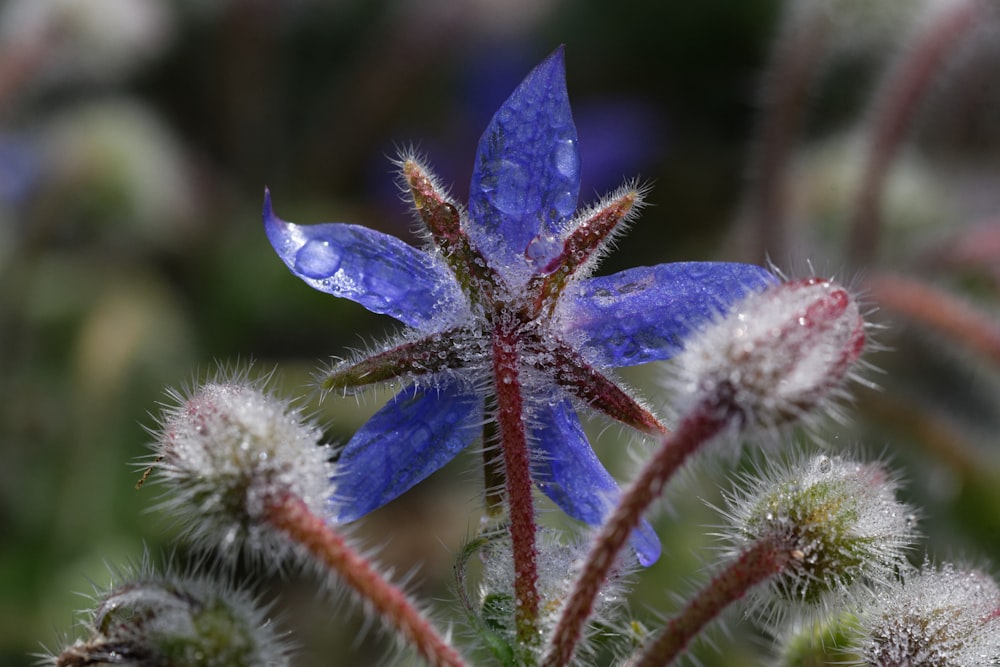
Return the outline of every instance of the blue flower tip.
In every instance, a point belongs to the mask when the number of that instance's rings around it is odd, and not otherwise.
[[[565,44],[560,44],[535,68],[537,69],[541,69],[547,66],[554,66],[559,67],[565,70]]]
[[[631,543],[640,564],[644,567],[648,567],[654,564],[661,556],[662,548],[660,541],[652,526],[644,520],[641,525],[633,531]]]
[[[285,221],[278,217],[274,211],[270,192],[269,188],[265,188],[264,194],[263,211],[263,221],[269,237],[271,236],[271,231],[285,226]]]

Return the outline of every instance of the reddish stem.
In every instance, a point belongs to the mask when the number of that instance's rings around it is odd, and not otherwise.
[[[921,107],[919,101],[948,55],[961,43],[967,32],[978,27],[985,4],[980,0],[966,0],[946,9],[908,46],[902,59],[880,87],[881,93],[877,102],[868,154],[851,224],[850,256],[857,264],[867,264],[875,255],[881,226],[880,201],[889,166],[901,144],[907,130]]]
[[[766,540],[752,545],[714,577],[696,596],[689,600],[681,612],[669,620],[665,628],[645,647],[632,667],[663,667],[670,664],[702,629],[729,605],[743,597],[751,588],[782,571],[789,563],[792,557],[789,551],[773,541]]]
[[[338,575],[342,581],[406,639],[406,643],[414,648],[428,663],[437,667],[464,667],[465,663],[457,652],[433,627],[411,602],[402,591],[383,578],[368,561],[351,548],[341,536],[319,517],[313,514],[301,498],[293,495],[286,495],[273,501],[267,508],[267,522],[306,550],[316,559]]]
[[[1000,328],[994,320],[952,294],[926,284],[902,276],[878,275],[867,281],[865,287],[879,305],[932,328],[938,332],[959,342],[967,349],[971,349],[1000,366]]]
[[[760,260],[772,259],[782,261],[787,250],[787,193],[789,165],[806,106],[808,89],[819,60],[830,29],[830,20],[824,11],[809,7],[791,7],[771,54],[771,60],[761,86],[761,110],[751,174],[754,183],[749,193],[750,201],[748,205],[751,227],[758,232],[755,256]]]
[[[22,36],[7,44],[0,54],[0,112],[6,113],[11,110],[15,93],[44,67],[60,38],[58,26],[52,25],[43,28],[35,34]]]
[[[594,602],[631,533],[639,524],[645,511],[661,493],[666,483],[691,455],[712,438],[728,423],[725,412],[715,406],[703,405],[696,409],[662,442],[661,446],[624,493],[619,503],[599,533],[554,631],[543,666],[548,667],[560,667],[570,664],[583,632],[584,625],[593,612]]]
[[[531,645],[539,638],[536,629],[539,608],[535,514],[529,452],[527,439],[522,388],[520,377],[519,339],[516,330],[501,324],[495,328],[493,339],[493,365],[497,404],[497,419],[505,471],[505,480],[515,572],[516,623],[518,640]]]

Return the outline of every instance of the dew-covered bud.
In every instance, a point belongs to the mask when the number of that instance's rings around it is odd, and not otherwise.
[[[483,565],[478,592],[478,609],[472,611],[477,618],[472,619],[486,643],[501,660],[517,657],[517,664],[535,664],[545,639],[552,631],[572,589],[575,576],[587,552],[588,545],[584,542],[563,543],[551,529],[540,528],[536,559],[538,570],[537,588],[540,600],[537,628],[538,641],[533,644],[519,640],[515,620],[516,600],[512,549],[509,537],[505,534],[483,539],[476,547]],[[588,620],[588,634],[593,634],[597,629],[616,625],[615,613],[625,600],[624,580],[631,571],[628,563],[623,563],[608,578],[597,599],[593,615]],[[617,638],[626,641],[631,637],[629,632],[614,632]],[[587,637],[578,649],[584,654],[588,653],[589,641]],[[464,558],[458,566],[465,568]]]
[[[835,393],[861,354],[865,341],[865,324],[855,299],[846,289],[826,279],[811,278],[782,283],[752,295],[732,307],[726,316],[691,336],[677,362],[677,375],[680,392],[695,404],[719,411],[718,417],[741,427],[773,427],[789,421],[806,418]]]
[[[948,564],[937,568],[926,564],[921,570],[910,573],[892,588],[880,592],[873,600],[873,607],[862,614],[862,627],[864,664],[876,667],[900,667],[923,665],[938,667],[963,667],[1000,664],[1000,589],[995,581],[983,572],[975,569],[961,569]]]
[[[46,659],[46,663],[55,667],[76,667],[108,665],[155,665],[159,667],[276,667],[289,664],[289,648],[268,618],[268,609],[261,607],[252,595],[205,576],[158,575],[144,567],[140,573],[125,576],[119,584],[96,597],[96,604],[83,624],[87,636]]]
[[[754,590],[755,602],[779,614],[794,605],[801,611],[826,607],[858,589],[858,585],[878,585],[890,580],[905,563],[905,552],[914,539],[914,516],[910,508],[896,499],[897,481],[878,464],[856,462],[819,454],[809,460],[773,468],[754,479],[745,479],[747,488],[728,495],[726,513],[735,531],[731,536],[734,552],[743,552],[750,545],[768,543],[789,557],[787,565],[763,587]]]
[[[854,610],[843,610],[828,616],[818,618],[812,617],[802,618],[786,624],[777,640],[777,652],[773,665],[777,667],[829,667],[860,664],[858,654],[853,645],[852,640],[858,629],[858,619]]]
[[[174,393],[177,404],[164,410],[160,430],[156,433],[154,466],[165,488],[162,506],[181,518],[191,536],[232,556],[240,546],[258,552],[265,548],[274,549],[285,541],[273,539],[265,520],[269,505],[293,496],[299,498],[315,513],[320,516],[331,492],[329,450],[320,444],[321,432],[286,401],[273,396],[258,384],[239,377],[230,380],[205,383],[187,398]]]

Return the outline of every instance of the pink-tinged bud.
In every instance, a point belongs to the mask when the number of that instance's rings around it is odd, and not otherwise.
[[[810,278],[782,283],[750,296],[734,306],[727,315],[691,337],[677,363],[682,392],[697,403],[721,411],[721,417],[741,427],[770,427],[805,417],[835,393],[861,354],[865,343],[865,324],[855,299],[846,289],[827,279]]]

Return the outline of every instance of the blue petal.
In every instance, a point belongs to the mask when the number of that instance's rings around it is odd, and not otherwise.
[[[760,290],[777,280],[771,273],[755,265],[733,263],[685,262],[630,269],[611,275],[582,280],[568,288],[560,308],[561,325],[571,339],[583,348],[583,352],[596,362],[615,367],[628,366],[671,357],[682,349],[685,337],[702,324],[716,316],[751,292]]]
[[[575,213],[579,189],[580,175],[576,128],[573,122],[566,88],[563,52],[561,46],[530,73],[495,114],[480,140],[471,184],[469,206],[470,232],[481,251],[494,266],[509,279],[525,278],[528,267],[525,255],[530,243],[541,234],[543,238],[561,232],[564,222]]]
[[[536,484],[545,494],[571,517],[592,525],[598,525],[613,508],[621,494],[619,487],[592,450],[573,407],[568,400],[562,399],[554,405],[544,403],[536,407],[535,422],[532,427],[533,449],[532,471]],[[644,520],[633,532],[631,543],[642,565],[649,566],[659,558],[661,549],[659,540],[649,523]]]
[[[355,301],[374,313],[387,314],[408,325],[421,329],[440,328],[451,322],[464,309],[464,298],[453,275],[444,263],[394,237],[361,226],[336,223],[301,225],[286,222],[274,215],[269,195],[266,191],[263,214],[266,233],[276,252],[295,275],[317,290]]]
[[[337,461],[333,482],[335,486],[335,518],[342,522],[353,521],[391,501],[445,465],[476,438],[482,427],[483,399],[455,380],[436,387],[416,387],[412,385],[398,393],[359,430],[343,449]]]

